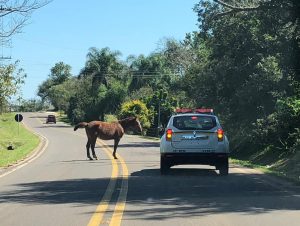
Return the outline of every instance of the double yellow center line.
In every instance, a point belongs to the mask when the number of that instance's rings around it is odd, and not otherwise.
[[[88,226],[97,226],[101,224],[108,224],[104,219],[104,215],[107,210],[110,201],[115,190],[119,169],[117,160],[112,157],[112,150],[105,143],[98,139],[97,143],[102,146],[104,150],[109,157],[112,163],[112,172],[110,180],[105,193],[102,199],[98,205],[95,212],[89,221]],[[111,220],[109,224],[111,226],[117,226],[121,225],[122,216],[125,209],[126,200],[128,188],[128,169],[126,164],[123,158],[117,153],[118,160],[122,167],[122,182],[120,191],[118,199],[116,204],[114,210]]]

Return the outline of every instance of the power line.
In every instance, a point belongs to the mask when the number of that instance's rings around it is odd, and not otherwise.
[[[154,77],[171,76],[180,76],[180,74],[174,73],[153,73],[140,73],[142,72],[136,73],[128,73],[124,72],[126,73],[106,73],[99,75],[85,74],[81,74],[78,76],[84,76],[99,77],[99,78],[108,76],[112,75],[116,76],[123,75],[121,76],[136,77],[150,77],[150,78]]]

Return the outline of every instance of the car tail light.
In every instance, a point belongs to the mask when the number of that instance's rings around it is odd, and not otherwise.
[[[166,139],[167,141],[171,141],[172,137],[172,133],[173,133],[172,129],[168,129],[166,132]]]
[[[218,141],[223,141],[224,135],[224,131],[222,129],[218,129],[217,132]]]

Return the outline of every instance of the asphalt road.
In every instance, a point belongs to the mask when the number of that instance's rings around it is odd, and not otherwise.
[[[256,170],[231,166],[228,176],[224,177],[218,175],[214,168],[206,166],[183,166],[172,168],[168,175],[161,176],[159,172],[159,145],[157,141],[144,139],[136,136],[126,136],[122,138],[118,151],[119,159],[114,161],[111,156],[112,142],[102,141],[97,142],[96,154],[100,159],[95,161],[87,161],[85,148],[86,138],[83,129],[74,132],[72,128],[60,122],[56,124],[45,124],[45,113],[26,113],[24,119],[25,124],[47,139],[45,150],[37,155],[20,168],[10,173],[0,175],[0,226],[7,226],[23,225],[28,226],[42,226],[53,225],[57,226],[94,225],[123,225],[127,226],[142,225],[179,225],[232,226],[236,225],[287,226],[300,225],[300,190],[297,186],[263,174]]]

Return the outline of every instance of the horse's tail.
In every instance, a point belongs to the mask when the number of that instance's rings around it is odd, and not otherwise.
[[[79,128],[85,128],[89,125],[88,124],[87,122],[82,122],[78,123],[74,128],[74,132],[75,131]]]

